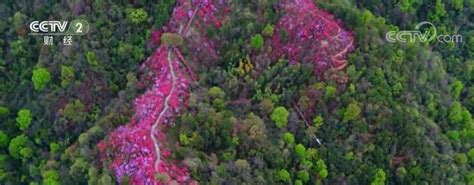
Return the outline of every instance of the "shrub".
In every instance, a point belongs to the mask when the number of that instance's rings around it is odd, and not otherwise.
[[[263,37],[259,34],[254,35],[251,39],[251,46],[255,49],[259,49],[264,45],[264,41]]]

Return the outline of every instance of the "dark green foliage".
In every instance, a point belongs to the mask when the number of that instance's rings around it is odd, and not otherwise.
[[[0,132],[0,147],[3,147],[8,146],[9,140],[8,136],[5,132],[1,131]]]
[[[61,112],[64,117],[74,122],[81,122],[85,120],[86,119],[84,111],[85,111],[85,107],[84,106],[80,100],[77,99],[67,104],[65,107]]]
[[[0,106],[0,118],[1,116],[5,116],[11,111],[6,107]]]
[[[74,81],[75,77],[75,72],[73,68],[68,66],[63,66],[65,65],[61,66],[61,84],[62,86],[66,86],[70,84],[70,83]]]

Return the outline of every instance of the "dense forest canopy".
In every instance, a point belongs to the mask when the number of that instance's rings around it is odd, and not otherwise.
[[[7,0],[0,2],[0,72],[0,184],[153,184],[157,183],[204,184],[474,184],[474,123],[472,117],[474,107],[474,0],[276,0],[254,1],[158,0],[98,1]],[[34,20],[69,20],[80,19],[89,21],[90,29],[86,35],[74,36],[72,45],[44,45],[42,36],[31,36],[29,25]],[[421,21],[428,21],[435,25],[438,34],[462,35],[462,42],[388,42],[385,35],[390,31],[412,30]],[[132,144],[136,147],[125,152],[124,147]],[[63,41],[59,35],[54,42]]]

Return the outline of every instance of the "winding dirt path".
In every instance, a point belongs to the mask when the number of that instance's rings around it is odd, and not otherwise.
[[[169,49],[167,58],[170,72],[171,74],[172,80],[172,84],[171,89],[165,99],[164,106],[157,119],[151,128],[150,134],[153,141],[154,146],[156,155],[156,159],[154,164],[154,168],[157,169],[159,164],[161,161],[161,155],[158,141],[155,134],[158,126],[163,117],[168,110],[169,108],[169,101],[171,97],[175,90],[176,82],[176,78],[177,78],[174,70],[171,58],[172,49]]]
[[[159,143],[157,138],[156,137],[155,132],[156,134],[160,122],[170,107],[169,105],[169,101],[175,90],[176,82],[177,76],[176,78],[176,73],[173,66],[171,57],[172,53],[172,51],[175,51],[180,59],[184,62],[185,62],[184,57],[182,57],[182,56],[177,48],[173,46],[169,46],[167,54],[167,59],[172,79],[171,89],[165,99],[164,106],[157,119],[151,128],[150,133],[153,143],[155,149],[156,159],[154,164],[154,168],[157,169],[161,161],[161,155]],[[200,2],[197,7],[196,7],[192,16],[183,31],[182,28],[178,33],[182,36],[186,34],[195,17],[197,12],[200,8],[201,2]],[[193,72],[191,71],[187,71],[191,73]],[[194,77],[192,74],[190,76]]]

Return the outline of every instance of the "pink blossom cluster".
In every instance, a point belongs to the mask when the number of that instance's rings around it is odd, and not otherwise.
[[[159,43],[159,38],[163,32],[172,32],[181,34],[186,40],[186,50],[189,52],[191,61],[203,61],[214,60],[218,58],[219,54],[217,50],[218,38],[207,38],[207,29],[213,27],[217,29],[221,27],[224,23],[230,19],[231,7],[231,0],[178,0],[177,5],[172,12],[172,16],[166,26],[159,30],[153,32],[151,43],[155,44]]]
[[[151,87],[142,95],[134,101],[135,114],[128,125],[121,126],[109,134],[107,140],[101,141],[98,145],[102,159],[112,159],[109,167],[114,173],[118,183],[122,178],[129,177],[131,184],[168,184],[174,182],[181,184],[186,183],[193,183],[186,167],[179,165],[179,162],[169,160],[171,153],[166,147],[166,136],[163,132],[166,127],[173,125],[173,117],[179,115],[179,108],[186,105],[188,94],[189,74],[184,74],[191,71],[183,69],[184,58],[179,48],[162,45],[143,64],[140,69],[150,72],[144,78],[152,81]],[[187,58],[200,61],[204,61],[217,57],[215,41],[205,37],[206,30],[209,26],[220,27],[225,19],[224,15],[230,12],[230,3],[224,0],[215,1],[197,0],[188,1],[184,0],[178,0],[168,24],[160,30],[152,33],[151,40],[152,45],[160,44],[160,38],[163,32],[171,32],[179,34],[187,41],[185,46],[188,51],[193,51]],[[156,179],[156,174],[165,178],[164,182]],[[158,124],[159,129],[153,130],[154,124]],[[157,151],[156,142],[159,146]],[[158,165],[154,166],[156,161]],[[156,138],[157,142],[152,139]]]
[[[110,133],[106,141],[101,141],[98,146],[103,157],[109,157],[113,159],[110,165],[118,182],[126,176],[130,177],[131,184],[157,184],[155,177],[157,172],[165,176],[169,182],[174,181],[181,183],[185,182],[189,180],[189,173],[186,168],[178,166],[172,162],[164,160],[160,163],[159,167],[155,170],[154,163],[157,157],[152,139],[150,133],[152,125],[156,122],[159,114],[164,111],[165,115],[159,124],[164,127],[171,124],[172,116],[177,115],[179,108],[184,102],[188,93],[188,81],[182,74],[183,69],[179,66],[179,62],[175,56],[168,53],[173,52],[169,47],[162,45],[156,51],[143,65],[153,72],[154,84],[142,95],[134,101],[135,111],[135,115],[128,125],[118,127],[117,129]],[[155,135],[161,146],[166,142],[165,134],[158,128]],[[165,159],[170,156],[170,152],[164,147],[161,147],[160,157]],[[167,104],[168,109],[164,110],[165,100],[169,95],[169,100]],[[175,75],[174,84],[171,68],[173,68]]]
[[[351,32],[342,28],[339,22],[335,20],[331,14],[317,8],[311,0],[282,0],[281,5],[283,9],[284,15],[279,21],[276,27],[275,33],[271,39],[271,44],[274,52],[273,55],[276,58],[288,58],[291,63],[301,62],[302,63],[313,63],[315,71],[320,74],[330,68],[334,68],[337,70],[341,70],[347,65],[346,56],[353,48],[353,36]],[[282,35],[287,35],[287,38],[282,38]]]

